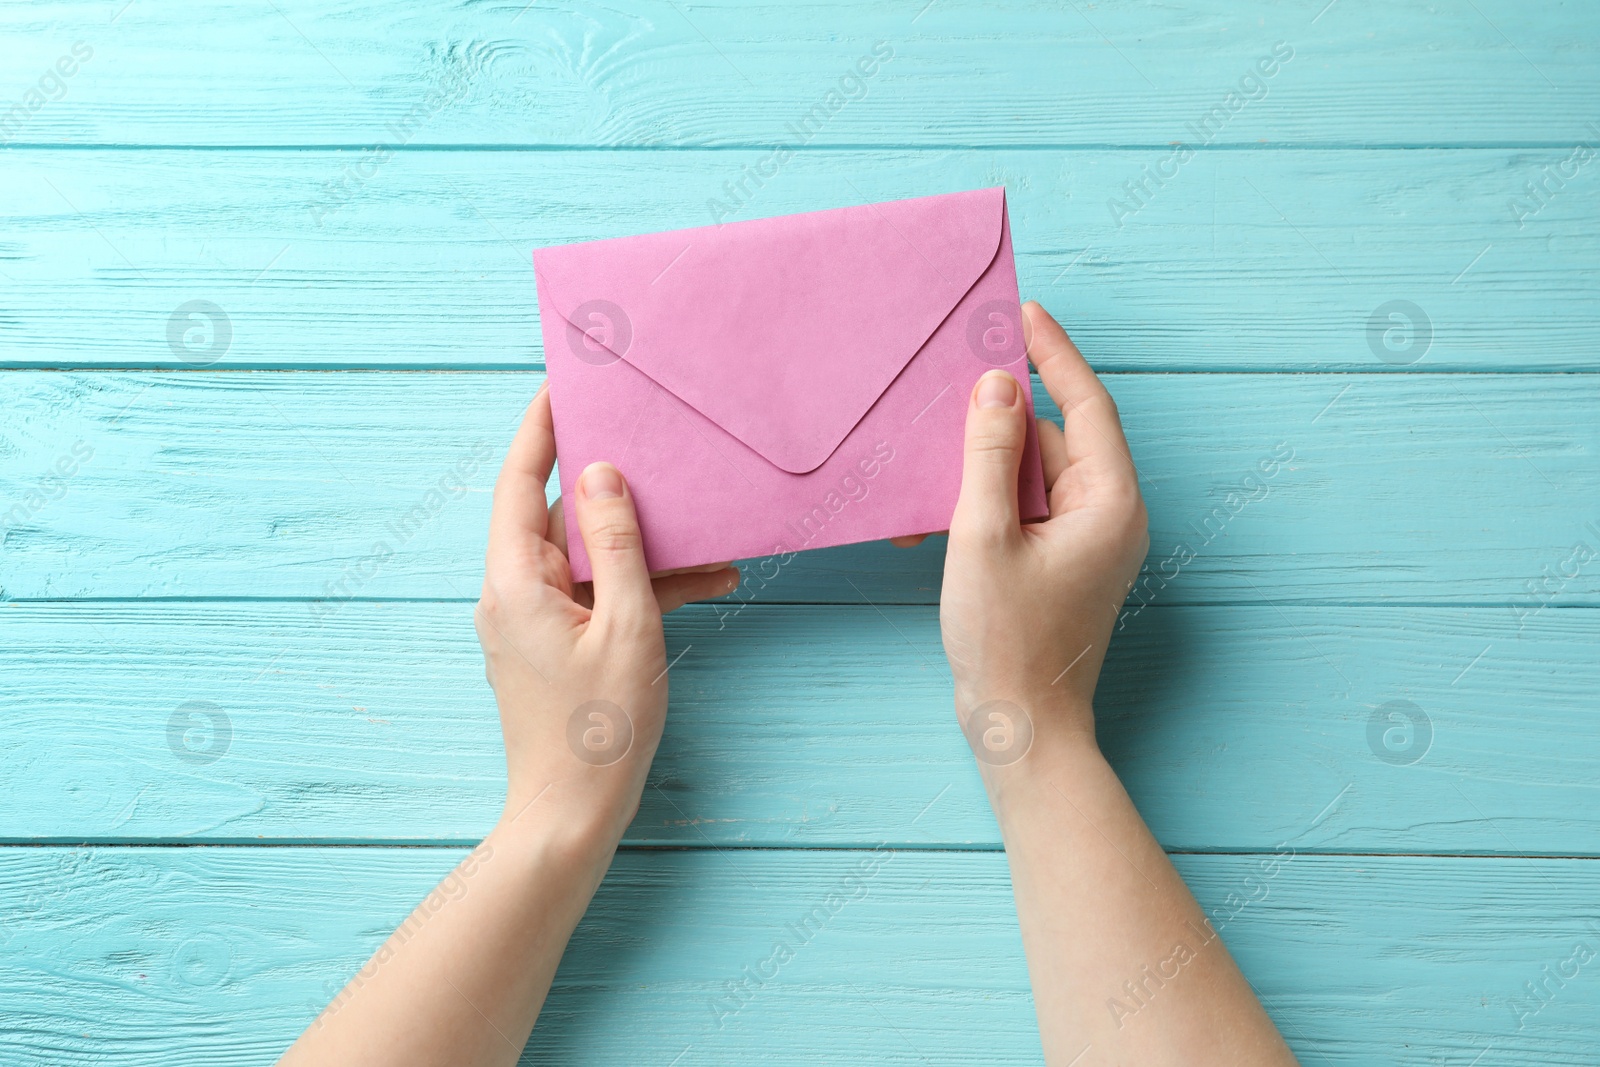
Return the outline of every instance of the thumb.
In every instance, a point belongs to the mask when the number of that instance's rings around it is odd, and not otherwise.
[[[1020,527],[1017,487],[1020,459],[1026,439],[1026,414],[1019,383],[1009,371],[992,369],[981,377],[971,393],[966,423],[963,471],[960,493],[951,524],[952,536],[1005,540],[1016,534]]]
[[[593,569],[595,615],[603,621],[645,617],[657,608],[643,553],[642,538],[632,497],[620,472],[608,463],[591,463],[579,477],[576,507],[579,529]]]

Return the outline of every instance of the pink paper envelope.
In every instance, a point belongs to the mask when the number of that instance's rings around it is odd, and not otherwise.
[[[1016,276],[1003,187],[982,190],[540,249],[534,258],[573,578],[592,577],[573,509],[574,482],[586,465],[604,459],[622,470],[634,495],[651,571],[792,552],[948,528],[960,486],[965,418],[970,390],[984,371],[1009,369],[1030,399]],[[1017,488],[1023,519],[1043,518],[1049,511],[1032,418]]]

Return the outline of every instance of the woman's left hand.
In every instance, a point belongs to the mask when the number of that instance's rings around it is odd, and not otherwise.
[[[592,463],[578,479],[575,504],[579,527],[593,567],[593,583],[572,583],[560,505],[546,507],[545,488],[556,458],[548,388],[537,394],[508,452],[495,489],[484,584],[474,619],[500,712],[508,767],[507,820],[513,820],[534,800],[558,806],[574,828],[618,837],[634,814],[664,724],[668,686],[661,614],[690,601],[724,595],[737,586],[739,571],[725,565],[652,577],[646,571],[640,530],[631,494],[620,472],[608,463]]]

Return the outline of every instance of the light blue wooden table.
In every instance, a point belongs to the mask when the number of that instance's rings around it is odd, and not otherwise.
[[[494,469],[543,368],[529,250],[538,245],[1006,184],[1023,288],[1067,323],[1120,402],[1151,510],[1150,576],[1126,611],[1098,702],[1104,746],[1304,1064],[1600,1064],[1600,487],[1600,8],[1585,2],[1310,0],[811,3],[624,0],[606,6],[503,0],[46,0],[0,5],[0,529],[0,1064],[266,1065],[494,818],[504,768],[471,624]],[[526,1062],[577,1064],[1030,1064],[1041,1057],[998,834],[952,716],[935,611],[941,545],[907,552],[867,546],[808,555],[743,602],[686,609],[671,619],[672,719],[639,818],[563,965]],[[786,966],[742,1000],[728,990],[875,847],[890,857]],[[488,455],[442,499],[427,494],[463,460]],[[1250,475],[1273,454],[1292,456],[1270,479]]]

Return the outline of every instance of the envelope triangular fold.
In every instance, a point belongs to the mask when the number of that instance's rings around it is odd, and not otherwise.
[[[825,462],[993,261],[1000,244],[1004,218],[1004,189],[984,190],[540,249],[534,259],[544,296],[599,351],[602,347],[668,390],[774,465],[792,474],[806,474]]]

